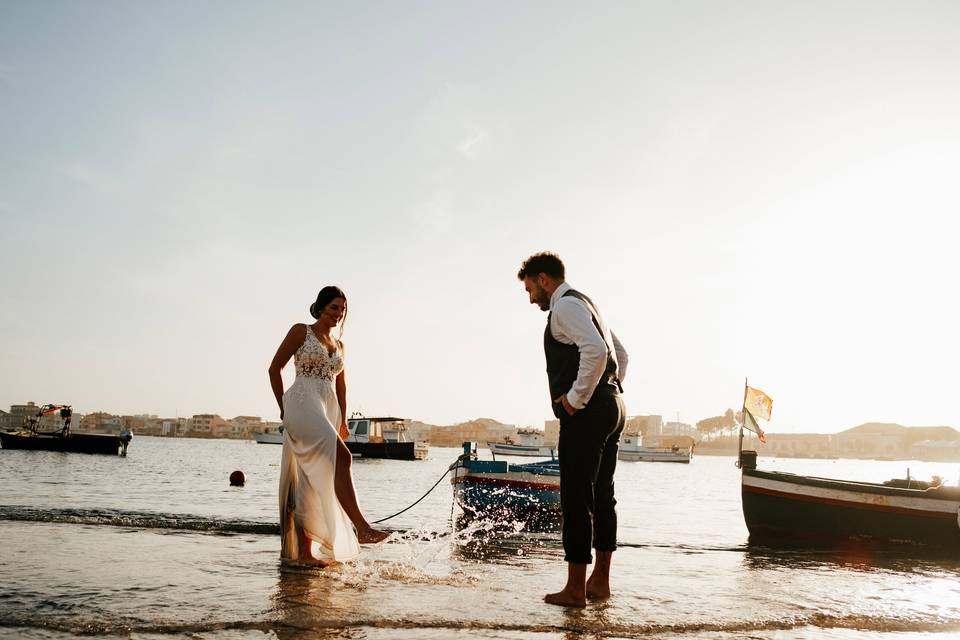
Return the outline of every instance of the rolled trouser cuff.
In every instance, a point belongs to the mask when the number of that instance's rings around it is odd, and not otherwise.
[[[564,561],[569,563],[580,564],[592,564],[593,561],[592,554],[589,554],[585,556],[575,555],[571,555],[565,554]]]

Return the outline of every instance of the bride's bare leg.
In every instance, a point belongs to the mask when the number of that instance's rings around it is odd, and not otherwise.
[[[338,439],[337,448],[335,474],[335,493],[342,507],[356,528],[359,542],[364,543],[372,543],[379,542],[388,537],[389,533],[375,529],[367,522],[359,507],[352,476],[352,457],[348,448],[342,441]]]
[[[298,548],[298,562],[302,564],[316,565],[322,567],[328,566],[326,562],[314,557],[312,551],[312,541],[300,527],[296,527],[296,532]]]

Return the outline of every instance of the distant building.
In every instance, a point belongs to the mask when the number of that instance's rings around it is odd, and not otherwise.
[[[662,431],[662,435],[667,436],[688,436],[695,439],[699,438],[699,433],[695,427],[689,424],[678,422],[667,422],[663,424]]]
[[[217,414],[196,414],[191,417],[190,422],[189,435],[197,437],[203,437],[216,438],[227,437],[232,431],[232,425]]]
[[[405,419],[404,422],[407,428],[407,438],[416,442],[429,442],[430,435],[430,431],[433,426],[419,421]]]
[[[665,426],[661,416],[657,415],[627,417],[623,433],[630,435],[642,435],[648,438],[658,438],[665,434]],[[556,448],[559,444],[559,420],[553,419],[544,421],[544,446]],[[691,426],[692,433],[687,433],[682,427],[690,427],[681,423],[669,423],[677,425],[677,435],[692,435],[697,432]]]
[[[36,416],[41,408],[32,401],[22,405],[11,405],[9,413],[4,413],[2,426],[4,430],[8,429],[13,430],[19,429],[24,426],[26,418]]]
[[[282,425],[282,422],[264,421],[263,424],[264,433],[278,433],[279,429]]]
[[[754,445],[761,456],[771,456],[785,458],[839,458],[839,449],[836,436],[829,434],[813,434],[767,433],[766,438],[766,443],[755,442]]]
[[[515,426],[502,424],[490,419],[479,419],[447,427],[435,426],[429,430],[429,441],[431,445],[442,447],[460,447],[463,442],[471,441],[476,442],[481,446],[490,441],[499,441],[506,437],[517,437],[517,431]]]
[[[122,430],[124,426],[120,418],[112,414],[100,411],[91,413],[83,416],[79,423],[79,431],[83,431],[105,433],[117,433]]]
[[[544,424],[544,446],[556,448],[559,443],[559,420],[554,419],[552,420],[546,420]]]
[[[119,419],[124,428],[135,434],[146,435],[158,435],[154,430],[154,420],[156,416],[137,415],[133,416],[121,416]]]
[[[923,440],[913,444],[910,449],[910,458],[919,460],[943,462],[953,462],[960,461],[960,440]]]
[[[624,433],[631,435],[641,435],[647,437],[661,436],[664,432],[664,426],[662,416],[658,415],[650,415],[646,416],[635,416],[627,418]]]
[[[188,418],[156,418],[151,420],[150,431],[149,435],[154,435],[160,437],[174,437],[183,435],[187,432]]]
[[[250,438],[255,433],[263,433],[267,432],[266,425],[260,416],[237,416],[228,421],[231,426],[231,437],[238,438]]]
[[[840,457],[851,458],[863,458],[896,457],[898,453],[901,437],[897,434],[869,433],[858,433],[854,434],[842,433],[838,435],[838,447]]]

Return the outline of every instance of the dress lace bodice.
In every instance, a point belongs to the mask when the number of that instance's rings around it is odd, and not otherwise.
[[[332,355],[328,351],[327,347],[320,343],[312,328],[308,324],[304,342],[294,355],[297,379],[304,378],[326,380],[332,382],[343,369],[344,362],[341,347],[337,347]]]

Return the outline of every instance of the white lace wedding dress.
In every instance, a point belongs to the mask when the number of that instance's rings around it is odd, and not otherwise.
[[[334,485],[338,430],[342,418],[335,389],[335,379],[343,368],[343,354],[339,346],[331,355],[308,324],[304,343],[295,354],[296,380],[283,396],[283,415],[284,438],[281,464],[279,497],[281,532],[281,558],[299,563],[320,560],[325,562],[350,560],[359,554],[360,548],[353,526],[336,497]],[[297,538],[298,529],[312,539],[311,552],[314,558],[302,558]]]

